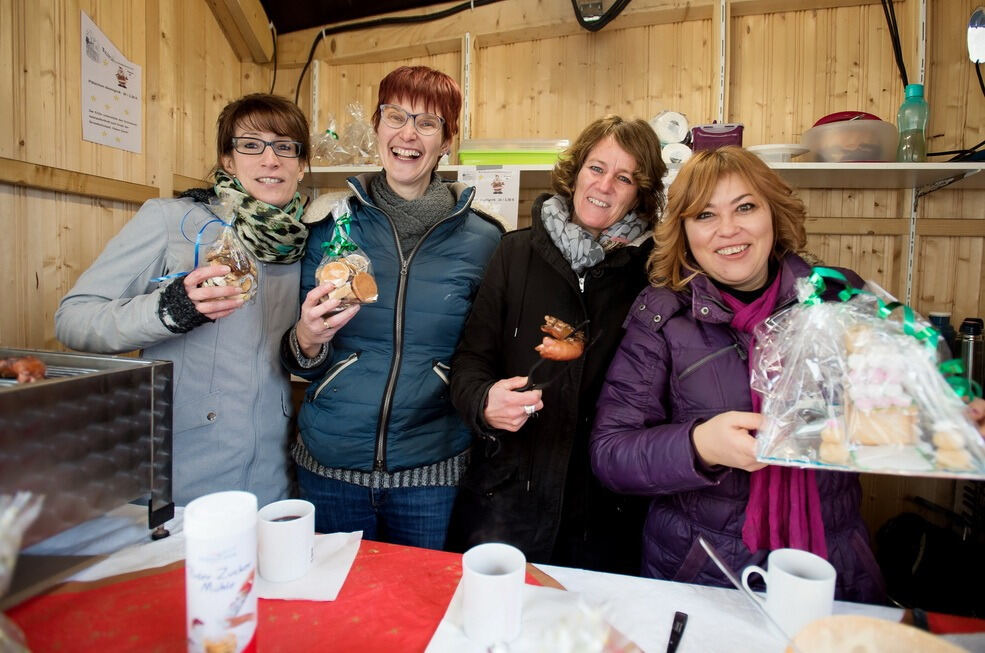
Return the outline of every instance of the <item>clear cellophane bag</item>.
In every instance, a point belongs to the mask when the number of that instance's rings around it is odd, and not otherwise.
[[[237,286],[241,292],[232,298],[238,297],[248,302],[254,299],[259,289],[259,267],[253,255],[246,249],[233,226],[233,221],[237,218],[230,202],[222,201],[213,206],[213,212],[224,225],[215,240],[202,250],[200,264],[213,265],[227,265],[231,270],[224,275],[209,278],[202,284],[208,286]]]
[[[936,345],[938,334],[925,320],[870,281],[863,292],[843,290],[840,300],[820,301],[816,285],[817,268],[811,279],[797,280],[801,301],[757,326],[751,369],[751,387],[761,395],[764,424],[757,434],[757,460],[773,464],[905,475],[985,478],[985,446],[977,428],[965,415],[965,401],[973,390],[951,361],[941,363]]]
[[[324,254],[315,272],[316,281],[320,284],[327,283],[334,284],[334,289],[321,300],[338,299],[340,303],[336,310],[341,311],[353,305],[373,303],[378,300],[378,291],[371,262],[367,254],[349,236],[351,217],[347,209],[347,203],[343,199],[333,212],[335,224],[331,241],[322,244]]]

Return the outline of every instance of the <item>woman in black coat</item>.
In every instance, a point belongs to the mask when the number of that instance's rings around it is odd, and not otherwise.
[[[481,542],[499,541],[517,545],[531,561],[623,573],[638,574],[645,500],[614,494],[600,486],[590,469],[587,445],[597,398],[608,364],[622,336],[622,324],[632,300],[646,284],[645,262],[652,248],[652,227],[663,204],[663,164],[658,140],[647,122],[607,116],[590,123],[560,159],[552,174],[553,196],[545,194],[534,203],[532,227],[506,234],[489,264],[452,363],[451,400],[475,433],[471,461],[460,487],[448,535],[448,548],[461,551]],[[574,326],[589,320],[583,330],[588,344],[584,355],[569,362],[543,361],[529,380],[526,373],[541,356],[535,349],[545,335],[539,329],[547,314]],[[527,381],[550,384],[524,391]]]

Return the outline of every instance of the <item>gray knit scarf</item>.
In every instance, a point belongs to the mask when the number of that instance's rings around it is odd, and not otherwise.
[[[631,211],[601,232],[597,240],[587,231],[570,220],[570,207],[567,199],[559,195],[555,195],[543,203],[541,211],[541,219],[552,241],[569,263],[575,274],[580,276],[584,270],[595,266],[603,260],[607,252],[632,242],[647,230],[647,224],[636,216],[635,212]]]
[[[433,226],[450,215],[457,201],[449,186],[433,174],[430,184],[422,197],[412,200],[404,199],[391,189],[386,180],[385,173],[381,172],[371,178],[369,185],[369,193],[375,204],[392,219],[398,234],[401,252],[408,255],[427,231]]]

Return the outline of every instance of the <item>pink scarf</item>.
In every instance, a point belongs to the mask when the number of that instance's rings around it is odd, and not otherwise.
[[[814,470],[775,466],[768,466],[750,474],[750,487],[742,533],[744,543],[752,553],[761,549],[795,548],[810,551],[826,559],[827,553],[819,496]],[[754,327],[764,321],[773,312],[779,292],[781,275],[777,274],[776,278],[763,295],[747,305],[727,293],[722,293],[723,299],[734,314],[731,326],[741,332],[752,334]],[[754,412],[760,412],[762,401],[757,392],[750,390]],[[754,343],[750,341],[750,366],[753,358],[751,354]]]

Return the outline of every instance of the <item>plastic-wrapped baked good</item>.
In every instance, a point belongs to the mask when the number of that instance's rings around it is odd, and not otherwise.
[[[964,413],[965,404],[953,386],[964,392],[959,381],[953,384],[940,372],[935,332],[922,318],[870,282],[864,291],[845,301],[819,301],[807,280],[798,280],[802,301],[757,326],[751,385],[763,398],[764,425],[757,434],[757,459],[773,464],[910,475],[985,478],[985,441]]]
[[[231,269],[226,275],[208,278],[203,284],[207,286],[237,286],[241,292],[233,297],[238,297],[246,301],[250,301],[255,297],[258,290],[258,267],[253,257],[242,244],[231,225],[223,228],[218,238],[207,249],[204,256],[206,263],[212,265],[226,265]]]
[[[336,310],[340,311],[353,305],[377,302],[378,296],[378,288],[372,270],[372,266],[364,251],[353,242],[348,234],[350,216],[346,214],[336,218],[336,226],[330,243],[323,243],[324,255],[315,273],[315,278],[318,283],[331,283],[336,287],[321,300],[338,299],[340,302]]]

